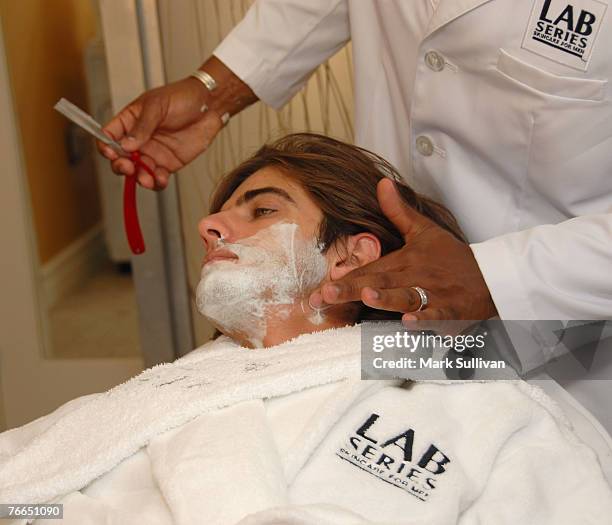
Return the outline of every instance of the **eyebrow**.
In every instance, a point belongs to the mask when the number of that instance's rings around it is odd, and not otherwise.
[[[295,200],[284,190],[280,188],[272,186],[268,186],[247,191],[240,197],[236,200],[236,205],[241,205],[248,202],[252,200],[259,195],[271,193],[279,196],[294,205],[296,205]]]

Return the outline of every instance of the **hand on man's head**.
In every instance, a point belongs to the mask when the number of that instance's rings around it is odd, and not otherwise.
[[[377,189],[378,200],[384,213],[404,237],[404,246],[367,265],[352,271],[343,278],[325,285],[311,294],[310,301],[313,306],[360,301],[373,308],[404,313],[404,320],[470,319],[475,320],[493,318],[497,313],[488,288],[469,245],[462,242],[449,232],[404,203],[390,178],[379,181]],[[427,293],[428,306],[420,312],[421,298],[415,287],[419,287]]]

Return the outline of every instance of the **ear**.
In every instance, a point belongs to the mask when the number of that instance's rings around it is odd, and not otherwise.
[[[381,245],[379,240],[374,234],[367,232],[364,232],[348,237],[339,249],[334,261],[330,265],[331,269],[330,273],[330,277],[332,281],[340,279],[353,270],[366,265],[380,258],[381,254]]]

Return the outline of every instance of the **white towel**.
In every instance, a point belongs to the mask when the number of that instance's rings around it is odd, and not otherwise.
[[[288,503],[287,490],[281,457],[278,453],[273,436],[269,428],[263,401],[253,400],[204,414],[184,425],[152,439],[147,448],[153,474],[173,517],[175,525],[191,525],[198,522],[207,523],[232,524],[250,514]]]
[[[224,338],[169,365],[158,366],[105,393],[89,396],[59,410],[57,415],[24,429],[11,431],[13,447],[2,446],[8,441],[0,434],[0,450],[12,451],[0,457],[0,501],[39,502],[62,501],[70,518],[90,523],[130,523],[135,507],[123,507],[111,492],[137,493],[146,484],[148,513],[165,501],[173,523],[187,525],[194,523],[294,524],[409,523],[423,525],[499,523],[531,523],[535,525],[604,524],[608,511],[612,516],[612,498],[593,453],[577,440],[559,408],[539,389],[514,381],[485,384],[402,383],[395,381],[359,381],[360,335],[359,326],[306,335],[272,349],[248,350]],[[271,422],[283,404],[308,413],[296,424],[297,419]],[[150,475],[133,475],[132,460],[150,462]],[[315,402],[316,390],[335,389]],[[150,495],[152,485],[159,487],[159,495]],[[265,406],[261,399],[276,398]],[[303,410],[305,402],[317,408]]]
[[[0,501],[13,501],[23,503],[43,503],[83,487],[147,444],[154,436],[183,424],[203,413],[244,401],[284,395],[307,388],[349,378],[359,378],[360,327],[346,327],[329,331],[306,334],[271,349],[246,349],[223,337],[170,364],[157,365],[106,392],[91,396],[38,435],[9,457],[0,457]]]

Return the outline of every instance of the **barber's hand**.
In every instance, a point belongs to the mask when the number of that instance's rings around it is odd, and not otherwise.
[[[128,152],[140,150],[142,160],[154,171],[155,179],[141,169],[136,174],[139,184],[146,188],[159,190],[166,187],[171,173],[183,167],[206,149],[223,126],[220,115],[212,110],[202,112],[201,109],[210,95],[200,81],[194,78],[189,78],[145,92],[116,115],[102,130],[119,143]],[[136,169],[134,164],[129,158],[121,157],[108,146],[98,141],[98,150],[112,162],[113,171],[118,174],[134,176]]]
[[[447,231],[405,204],[390,179],[383,179],[377,186],[378,199],[384,213],[403,235],[405,242],[403,247],[363,267],[356,269],[334,283],[328,283],[311,295],[310,302],[315,308],[327,304],[338,304],[360,300],[368,306],[378,309],[405,313],[403,320],[469,319],[474,320],[486,319],[497,315],[490,293],[470,248]],[[427,291],[429,303],[424,310],[417,312],[421,302],[419,294],[414,290],[415,285]]]

